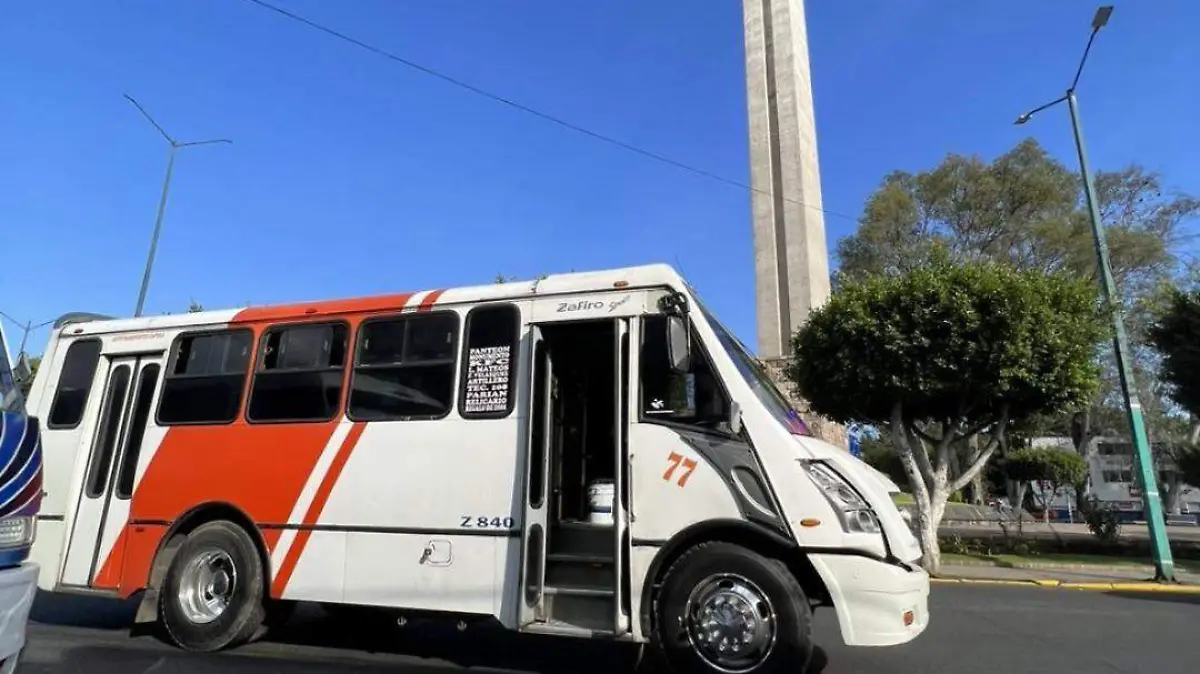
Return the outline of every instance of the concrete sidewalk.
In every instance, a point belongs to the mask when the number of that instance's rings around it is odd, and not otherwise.
[[[1200,594],[1200,574],[1176,571],[1176,585],[1152,582],[1154,567],[1129,567],[1078,565],[1029,568],[1013,568],[983,564],[977,565],[943,564],[940,575],[932,581],[938,583],[980,583],[1022,585],[1034,585],[1067,589],[1110,591],[1162,591],[1195,594]]]

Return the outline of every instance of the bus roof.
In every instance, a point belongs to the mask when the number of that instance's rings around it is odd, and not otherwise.
[[[623,288],[671,287],[682,288],[684,281],[674,268],[666,264],[652,264],[604,270],[555,274],[539,279],[403,293],[224,309],[134,318],[117,318],[75,311],[64,315],[53,324],[56,332],[71,327],[71,334],[89,334],[181,328],[195,325],[261,322],[329,316],[351,313],[392,311],[417,304],[426,309],[434,304],[445,305],[516,299],[539,296],[608,291]]]

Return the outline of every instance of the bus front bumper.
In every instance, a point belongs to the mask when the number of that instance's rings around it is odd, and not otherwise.
[[[928,599],[930,583],[928,574],[919,567],[908,569],[864,556],[810,553],[809,558],[825,582],[834,605],[844,642],[851,646],[891,646],[910,642],[924,631],[928,624]]]
[[[27,620],[36,594],[38,573],[38,566],[32,563],[26,563],[14,568],[0,569],[0,674],[11,674],[16,671],[17,660],[25,644]]]

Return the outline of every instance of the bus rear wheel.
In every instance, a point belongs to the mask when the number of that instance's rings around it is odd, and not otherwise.
[[[681,674],[772,674],[778,672],[801,674],[808,671],[814,649],[811,636],[812,614],[808,599],[794,576],[783,563],[738,545],[722,542],[712,542],[699,545],[683,554],[665,574],[656,605],[656,641],[671,668]]]
[[[159,594],[159,612],[163,626],[170,640],[184,650],[209,652],[239,645],[261,633],[266,618],[265,597],[265,574],[256,546],[244,529],[229,521],[214,521],[201,526],[189,534],[174,556]]]

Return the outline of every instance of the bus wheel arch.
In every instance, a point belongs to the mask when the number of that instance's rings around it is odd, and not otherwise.
[[[158,611],[158,595],[175,556],[191,532],[208,523],[221,520],[229,521],[243,529],[255,545],[262,568],[268,596],[272,581],[270,558],[265,541],[260,531],[249,516],[239,508],[227,502],[207,502],[194,507],[175,520],[170,526],[160,541],[153,560],[145,586],[146,590],[140,603],[134,620],[135,624],[156,622],[159,618]]]
[[[795,543],[764,527],[740,520],[729,519],[703,522],[683,529],[662,545],[650,565],[643,585],[639,617],[643,634],[647,637],[655,633],[655,607],[663,579],[676,560],[699,545],[715,542],[729,543],[740,546],[769,558],[777,559],[784,563],[796,578],[806,595],[818,605],[831,605],[830,595],[820,575],[805,554]]]

